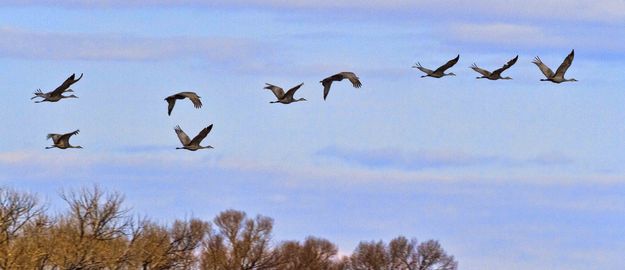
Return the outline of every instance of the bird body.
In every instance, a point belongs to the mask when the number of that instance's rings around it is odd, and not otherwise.
[[[47,139],[52,139],[53,141],[53,145],[49,147],[46,147],[46,149],[57,148],[61,149],[74,148],[82,148],[82,146],[72,146],[69,142],[69,138],[70,140],[71,136],[76,135],[79,133],[79,129],[69,133],[63,134],[49,134],[47,135]]]
[[[500,79],[509,80],[513,78],[509,77],[502,77],[501,74],[504,71],[509,68],[516,63],[518,59],[518,54],[516,57],[510,60],[502,67],[492,72],[480,68],[474,63],[471,67],[471,69],[483,75],[480,77],[475,77],[478,79],[485,78],[491,80],[496,80]]]
[[[202,102],[201,104],[200,97],[194,92],[182,92],[166,97],[164,100],[168,102],[168,115],[171,115],[171,113],[175,105],[177,99],[183,99],[187,98],[193,103],[194,107],[198,109],[202,107]]]
[[[200,146],[201,141],[207,136],[212,129],[213,125],[212,124],[202,130],[191,140],[188,136],[180,127],[181,126],[176,126],[174,129],[177,135],[183,146],[184,147],[178,147],[175,149],[184,149],[192,151],[203,149],[210,149],[214,147],[210,146]]]
[[[428,77],[440,78],[446,76],[455,76],[455,74],[450,72],[451,73],[444,73],[445,71],[453,66],[457,63],[459,59],[459,55],[457,55],[457,57],[451,60],[450,60],[445,64],[433,71],[429,69],[423,67],[419,62],[412,68],[416,68],[425,73],[427,74],[422,76],[421,77],[421,78]]]
[[[352,83],[353,87],[357,88],[361,88],[362,84],[356,74],[352,72],[341,72],[326,78],[319,82],[324,86],[324,93],[323,95],[324,101],[329,93],[331,86],[334,81],[342,81],[343,79],[347,79]]]
[[[276,101],[272,101],[269,103],[276,103],[289,104],[295,102],[301,101],[305,101],[307,100],[303,98],[297,99],[294,98],[294,93],[305,83],[302,83],[290,89],[285,93],[283,89],[281,87],[266,83],[267,86],[263,88],[266,89],[270,90],[273,92],[277,99]]]
[[[48,102],[56,102],[62,99],[67,98],[79,98],[74,95],[64,96],[63,93],[68,92],[75,92],[71,89],[68,88],[72,85],[77,82],[82,78],[83,74],[82,73],[78,79],[75,79],[75,74],[73,74],[66,79],[61,85],[54,90],[50,92],[45,93],[40,90],[42,89],[37,89],[34,94],[35,96],[31,98],[31,100],[38,97],[43,98],[43,99],[39,101],[35,101],[35,103]]]
[[[570,54],[566,57],[562,63],[558,68],[555,73],[547,66],[545,65],[539,57],[536,57],[532,63],[536,64],[544,75],[545,75],[546,79],[541,79],[541,81],[550,81],[554,83],[559,83],[571,81],[578,81],[574,78],[568,79],[564,79],[564,75],[573,62],[574,56],[574,50],[572,50]]]

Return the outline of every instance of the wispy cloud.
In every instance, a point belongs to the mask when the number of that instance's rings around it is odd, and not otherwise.
[[[440,28],[442,33],[446,33],[438,38],[454,44],[469,45],[476,49],[489,51],[498,50],[530,50],[534,51],[542,49],[566,49],[577,48],[587,52],[604,53],[625,53],[625,47],[619,45],[625,42],[625,33],[622,28],[591,26],[593,25],[571,25],[571,27],[552,27],[542,24],[510,23],[501,23],[464,22],[462,23],[452,23]],[[604,33],[612,33],[608,36]]]
[[[515,166],[544,166],[565,165],[571,163],[571,159],[560,155],[552,154],[545,154],[527,158],[516,158],[504,156],[492,155],[481,155],[469,154],[461,152],[441,151],[415,151],[411,152],[398,149],[382,149],[368,150],[352,149],[337,147],[327,147],[317,152],[318,156],[334,158],[347,162],[361,165],[373,168],[397,168],[409,170],[419,170],[433,168],[465,167],[476,166],[502,166],[506,167]]]
[[[625,2],[618,0],[607,0],[599,2],[588,0],[569,1],[561,0],[530,0],[513,2],[509,1],[495,1],[479,0],[470,2],[457,0],[446,1],[404,0],[376,1],[359,1],[355,0],[335,1],[329,0],[309,1],[297,0],[293,1],[277,0],[233,0],[229,1],[219,0],[214,1],[194,0],[95,0],[91,1],[69,0],[9,0],[1,2],[1,6],[62,6],[68,8],[130,8],[153,7],[225,7],[244,8],[249,7],[272,8],[311,9],[336,10],[347,9],[352,12],[365,11],[412,13],[420,13],[435,14],[439,16],[466,16],[468,10],[474,16],[480,15],[487,18],[527,18],[545,20],[557,19],[562,20],[579,20],[609,22],[622,22],[625,18]]]
[[[60,60],[118,61],[144,61],[167,60],[181,58],[197,58],[205,60],[225,62],[235,59],[243,59],[254,56],[259,44],[247,39],[200,37],[170,37],[164,38],[142,37],[118,34],[109,34],[105,35],[97,34],[63,33],[36,32],[4,27],[0,29],[0,56],[16,58]]]
[[[461,24],[453,24],[449,27],[450,39],[472,43],[498,45],[529,46],[555,47],[560,46],[566,43],[566,39],[554,34],[546,32],[543,28],[536,26],[505,23],[485,24],[467,23]]]
[[[506,168],[487,172],[461,171],[448,171],[441,168],[476,166],[480,164],[488,166],[502,165],[511,166],[552,166],[569,164],[572,160],[556,155],[547,155],[524,159],[514,159],[492,156],[478,156],[438,153],[425,153],[418,157],[410,156],[396,156],[388,151],[361,153],[370,156],[360,157],[346,156],[342,154],[332,153],[334,158],[349,159],[348,162],[371,162],[365,166],[353,166],[331,162],[301,162],[295,167],[279,162],[229,157],[217,157],[210,155],[177,155],[146,153],[104,154],[84,154],[69,152],[58,156],[58,151],[42,153],[17,151],[0,153],[0,181],[24,178],[46,181],[57,177],[74,179],[93,178],[101,179],[106,177],[125,178],[144,177],[148,179],[199,179],[210,176],[216,171],[238,173],[247,175],[266,176],[284,185],[301,187],[308,186],[318,186],[350,187],[355,185],[376,186],[383,183],[386,188],[399,188],[418,183],[432,183],[449,184],[458,183],[507,184],[548,185],[562,186],[591,185],[609,186],[624,184],[625,177],[617,173],[610,174],[574,173],[561,172],[543,173],[532,171],[515,171],[511,174]],[[417,162],[419,166],[436,166],[441,170],[416,170],[412,162]],[[329,151],[318,155],[329,155]]]

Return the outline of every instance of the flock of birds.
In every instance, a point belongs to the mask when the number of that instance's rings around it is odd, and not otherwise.
[[[57,102],[63,99],[70,98],[79,98],[73,94],[66,96],[62,94],[75,91],[69,88],[83,77],[83,73],[77,79],[74,73],[59,86],[55,90],[45,93],[41,89],[37,89],[31,99],[42,98],[34,103],[49,102]],[[573,49],[554,73],[538,56],[532,61],[540,70],[546,78],[540,80],[556,83],[569,82],[578,80],[572,78],[567,80],[564,75],[573,62],[574,54]],[[200,144],[212,130],[212,124],[203,129],[192,139],[177,125],[174,130],[183,146],[175,149],[184,149],[192,151],[214,148],[211,146],[201,146]],[[355,88],[360,88],[362,84],[358,76],[352,72],[339,72],[320,81],[323,87],[323,99],[326,100],[333,82],[337,82],[348,79]],[[303,98],[295,99],[294,94],[304,83],[298,85],[291,88],[285,92],[282,87],[267,83],[264,89],[271,90],[278,100],[269,102],[287,104],[300,101],[307,101]],[[499,68],[491,72],[480,68],[474,63],[470,68],[482,75],[476,79],[503,80],[510,80],[510,77],[502,77],[501,74],[515,64],[518,59],[518,55]],[[422,66],[419,62],[412,66],[427,74],[420,77],[426,77],[441,78],[445,76],[455,76],[454,72],[444,73],[450,68],[454,66],[459,60],[459,55],[434,70],[431,70]],[[181,92],[176,94],[169,96],[164,99],[168,104],[168,115],[170,115],[175,105],[176,100],[187,99],[191,101],[195,108],[202,108],[202,103],[200,97],[194,92]],[[75,148],[83,148],[80,146],[74,146],[69,143],[71,137],[78,134],[80,130],[76,130],[72,132],[63,134],[48,134],[46,139],[52,139],[53,145],[45,148],[47,149],[56,148],[62,149]]]

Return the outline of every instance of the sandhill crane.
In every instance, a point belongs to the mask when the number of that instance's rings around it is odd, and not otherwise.
[[[457,63],[459,59],[459,54],[457,57],[451,60],[450,60],[445,64],[433,71],[429,69],[425,68],[418,62],[413,68],[416,68],[420,70],[425,73],[427,74],[420,77],[422,78],[427,77],[429,77],[440,78],[444,76],[455,76],[455,74],[453,73],[444,73],[446,70],[453,66]]]
[[[201,141],[208,135],[214,125],[212,124],[202,130],[191,140],[188,136],[180,127],[181,126],[176,126],[174,129],[183,146],[184,147],[178,147],[175,149],[184,149],[194,151],[201,149],[210,149],[214,147],[210,146],[200,146]]]
[[[486,78],[490,80],[496,80],[500,79],[509,80],[513,79],[510,77],[501,77],[501,73],[516,63],[518,59],[518,54],[516,57],[510,60],[502,67],[496,70],[494,70],[491,74],[491,72],[480,68],[474,63],[470,68],[479,73],[483,75],[480,77],[476,77],[477,79]]]
[[[278,100],[276,101],[272,101],[269,103],[277,103],[288,104],[294,102],[302,101],[306,101],[306,99],[302,98],[298,99],[294,99],[293,94],[305,83],[302,83],[288,90],[285,95],[283,88],[279,87],[268,83],[266,83],[267,86],[263,89],[267,89],[272,91]]]
[[[46,147],[46,149],[57,148],[61,149],[74,148],[84,148],[81,146],[74,146],[70,145],[69,140],[73,135],[77,135],[79,133],[79,129],[69,133],[63,134],[49,134],[47,135],[47,139],[52,139],[53,141],[53,145],[49,147]]]
[[[323,95],[324,101],[329,93],[331,86],[334,81],[342,81],[343,79],[347,79],[352,83],[353,87],[358,88],[360,88],[362,85],[358,77],[352,72],[341,72],[326,78],[319,82],[324,86],[324,93]]]
[[[571,65],[573,61],[574,57],[574,50],[572,50],[570,54],[565,58],[563,62],[558,68],[555,73],[548,67],[543,63],[539,57],[536,57],[532,63],[536,64],[544,75],[546,76],[546,79],[542,79],[539,81],[550,81],[554,83],[560,83],[570,81],[578,81],[574,78],[568,79],[564,79],[564,75],[567,70]]]
[[[38,97],[43,98],[43,100],[35,101],[35,103],[39,103],[47,101],[50,102],[56,102],[64,98],[79,98],[74,95],[67,96],[61,95],[65,92],[74,92],[73,90],[68,88],[72,85],[77,82],[82,78],[83,74],[82,73],[78,79],[75,79],[75,74],[73,74],[66,79],[61,85],[54,90],[50,92],[44,93],[39,88],[34,94],[35,96],[31,98],[31,100]]]
[[[198,109],[202,107],[202,102],[201,104],[200,98],[196,93],[192,92],[182,92],[166,97],[164,100],[168,102],[168,115],[171,115],[171,113],[175,105],[177,99],[182,99],[187,98],[193,103],[194,107]]]

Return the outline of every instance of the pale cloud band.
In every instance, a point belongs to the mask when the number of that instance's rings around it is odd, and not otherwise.
[[[464,16],[468,13],[489,17],[505,18],[509,17],[548,20],[553,18],[561,20],[578,20],[619,23],[625,21],[625,1],[617,0],[607,0],[599,2],[590,0],[567,1],[563,0],[493,1],[482,0],[474,1],[462,1],[458,0],[444,1],[427,1],[419,0],[415,1],[403,0],[375,1],[359,1],[351,0],[339,1],[323,0],[315,1],[257,0],[233,0],[229,1],[217,0],[213,1],[197,0],[96,0],[92,1],[66,0],[55,1],[51,0],[10,0],[1,2],[0,6],[61,6],[69,8],[126,8],[159,7],[251,7],[307,9],[349,9],[353,11],[364,10],[396,11],[421,13],[437,15]]]
[[[117,34],[106,35],[94,34],[60,33],[34,32],[15,28],[3,27],[0,31],[0,55],[6,57],[55,60],[79,60],[100,61],[104,60],[123,61],[149,61],[185,58],[198,58],[211,61],[231,61],[231,59],[244,59],[252,57],[260,45],[246,39],[206,37],[169,37],[163,38],[141,37]]]

